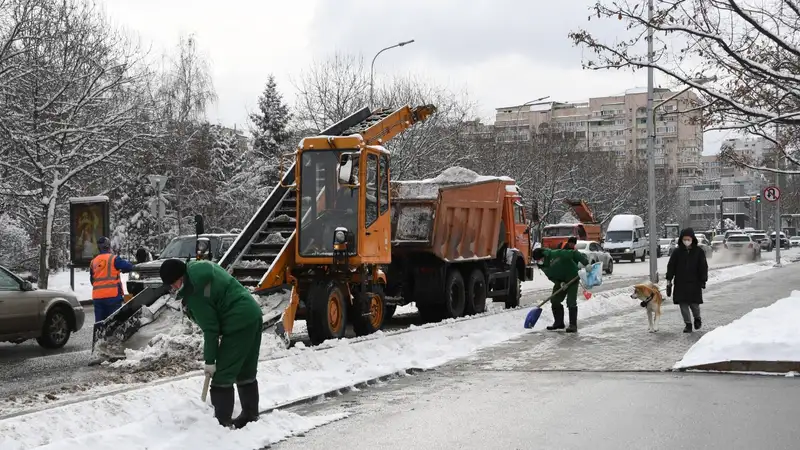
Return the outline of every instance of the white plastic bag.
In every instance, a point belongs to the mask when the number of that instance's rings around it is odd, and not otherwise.
[[[584,288],[585,289],[590,289],[594,287],[602,285],[602,262],[598,262],[589,266],[588,270],[585,268],[580,269],[579,272],[580,281]]]

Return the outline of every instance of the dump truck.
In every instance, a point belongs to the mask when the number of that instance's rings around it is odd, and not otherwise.
[[[521,281],[533,280],[530,231],[519,191],[513,180],[505,177],[483,177],[465,169],[456,167],[447,170],[433,180],[394,182],[391,189],[392,231],[391,261],[386,272],[387,282],[386,290],[388,309],[414,301],[425,322],[485,312],[487,298],[501,302],[508,308],[519,307]]]
[[[591,210],[584,200],[565,199],[564,203],[571,207],[575,215],[581,223],[561,223],[548,225],[543,228],[542,235],[542,246],[546,248],[558,248],[570,238],[568,237],[575,236],[579,240],[585,240],[602,242],[602,237],[601,226],[595,219]]]
[[[467,179],[414,181],[390,184],[390,154],[381,145],[404,130],[434,113],[435,107],[427,105],[373,112],[374,120],[360,121],[355,116],[352,127],[345,121],[335,134],[304,138],[293,155],[295,175],[293,185],[281,185],[295,189],[297,201],[296,228],[260,284],[259,289],[266,290],[291,285],[291,296],[276,331],[289,344],[295,319],[305,319],[311,344],[344,337],[346,326],[351,323],[356,335],[366,335],[379,330],[398,304],[415,302],[424,318],[432,320],[483,311],[486,298],[498,299],[511,308],[519,304],[521,282],[532,277],[530,239],[519,194],[513,180],[472,176]],[[428,196],[402,195],[404,191],[426,191]]]

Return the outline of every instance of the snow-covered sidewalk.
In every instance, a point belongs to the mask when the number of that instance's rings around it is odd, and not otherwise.
[[[682,369],[727,362],[795,362],[800,364],[800,309],[800,291],[793,291],[789,297],[777,301],[769,306],[755,309],[739,319],[710,331],[691,347],[680,361],[675,364],[674,369]]]
[[[203,378],[198,375],[53,408],[0,421],[0,448],[12,450],[38,448],[56,449],[85,448],[143,449],[170,448],[259,448],[298,432],[338,419],[343,416],[303,417],[283,412],[268,414],[246,431],[230,431],[216,425],[211,406],[202,404],[199,399]],[[299,399],[353,386],[369,380],[414,368],[429,369],[469,355],[480,349],[501,343],[530,332],[522,327],[528,307],[428,325],[390,333],[379,333],[358,339],[336,341],[313,348],[296,348],[286,351],[284,357],[262,362],[258,368],[262,410]],[[598,293],[587,301],[581,300],[580,320],[601,314],[639,307],[630,297],[631,288],[620,288]],[[771,261],[728,268],[713,272],[708,284],[712,285],[772,268]],[[549,309],[545,310],[533,332],[542,330],[550,320]]]

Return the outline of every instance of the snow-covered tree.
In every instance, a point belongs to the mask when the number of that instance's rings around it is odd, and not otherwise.
[[[4,266],[13,270],[18,270],[29,269],[35,266],[35,257],[31,257],[33,248],[33,244],[27,231],[24,229],[23,224],[19,219],[13,217],[8,213],[2,213],[0,216],[0,265]]]
[[[104,164],[118,152],[133,148],[154,137],[147,85],[148,71],[141,63],[141,52],[127,40],[126,36],[109,25],[102,14],[91,4],[76,0],[53,2],[45,0],[8,0],[4,21],[12,27],[10,35],[5,29],[0,36],[0,88],[3,94],[0,99],[0,154],[4,155],[0,162],[7,175],[0,179],[0,195],[15,197],[29,215],[37,218],[39,230],[39,286],[47,286],[53,240],[59,202],[64,200],[64,192],[77,177],[94,166]]]

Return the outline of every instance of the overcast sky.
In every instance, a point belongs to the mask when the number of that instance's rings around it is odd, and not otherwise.
[[[219,99],[209,112],[210,120],[228,125],[246,126],[248,112],[252,110],[269,74],[274,74],[280,90],[290,106],[294,101],[293,79],[316,58],[323,58],[336,50],[363,55],[369,62],[377,50],[401,41],[416,39],[414,44],[384,52],[375,63],[375,77],[411,74],[468,94],[479,105],[478,114],[484,122],[493,123],[495,107],[519,104],[548,95],[555,101],[578,101],[593,97],[617,94],[629,88],[646,86],[646,73],[585,71],[581,69],[582,50],[572,45],[566,34],[584,26],[612,41],[621,31],[613,22],[587,22],[588,8],[596,0],[495,0],[491,1],[417,0],[105,0],[105,7],[113,22],[139,35],[155,54],[173,51],[181,34],[194,33],[201,50],[210,61],[215,86]],[[706,133],[705,153],[716,152],[724,135]],[[656,86],[670,87],[670,81],[656,76]]]

